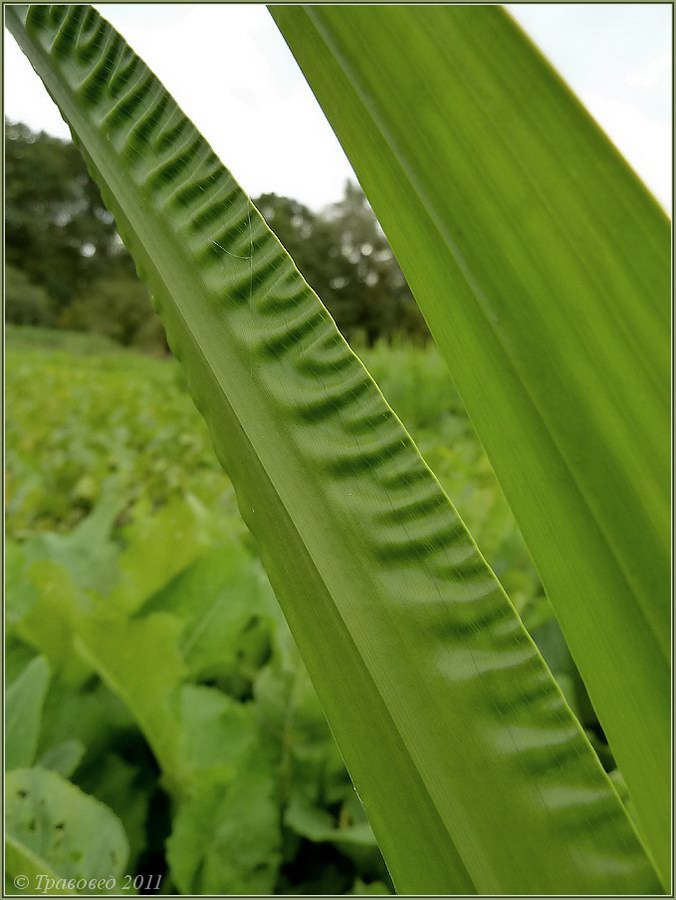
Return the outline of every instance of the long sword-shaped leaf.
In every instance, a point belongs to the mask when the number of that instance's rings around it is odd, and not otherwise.
[[[579,103],[506,14],[495,6],[425,7],[274,7],[271,11],[350,158],[452,372],[469,413],[510,502],[632,795],[643,832],[666,880],[670,867],[669,486],[670,237],[668,219]]]
[[[96,12],[83,6],[8,7],[10,27],[67,119],[165,322],[171,346],[186,368],[190,389],[211,428],[217,453],[236,487],[240,509],[252,531],[399,890],[415,892],[643,892],[657,889],[657,879],[609,782],[515,612],[406,432],[258,212],[150,71]]]

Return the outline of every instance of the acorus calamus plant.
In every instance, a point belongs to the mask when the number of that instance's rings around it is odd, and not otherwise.
[[[405,893],[650,894],[670,889],[669,724],[669,228],[666,217],[600,130],[504,11],[496,7],[274,7],[272,12],[354,166],[448,365],[511,505],[623,774],[632,803],[626,809],[511,603],[406,431],[256,208],[152,72],[93,7],[7,6],[7,23],[64,116],[157,308],[240,504],[398,889]]]

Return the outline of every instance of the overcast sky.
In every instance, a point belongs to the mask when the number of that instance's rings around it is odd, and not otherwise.
[[[95,4],[162,80],[250,195],[269,191],[291,196],[317,209],[340,198],[345,179],[352,176],[351,168],[287,47],[264,6],[248,4]],[[667,210],[671,212],[671,4],[507,4],[510,10],[561,73]],[[5,115],[58,136],[68,137],[68,131],[57,110],[10,35],[5,30]]]

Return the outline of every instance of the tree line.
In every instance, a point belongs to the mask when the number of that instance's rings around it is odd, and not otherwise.
[[[30,129],[24,124],[6,121],[5,162],[6,267],[5,274],[5,318],[10,323],[101,333],[125,345],[155,352],[166,351],[163,331],[132,261],[117,233],[112,215],[108,212],[77,148],[71,143]],[[267,192],[253,201],[294,259],[304,277],[321,298],[348,339],[368,342],[403,335],[424,340],[428,332],[395,258],[360,188],[348,181],[341,200],[317,213],[294,199]]]

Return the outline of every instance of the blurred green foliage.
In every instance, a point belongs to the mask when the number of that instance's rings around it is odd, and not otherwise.
[[[43,287],[32,283],[24,271],[8,263],[5,268],[5,316],[7,321],[20,325],[37,325],[50,327],[56,323],[56,305],[53,299]]]
[[[272,194],[264,194],[254,201],[270,226],[292,257],[302,274],[330,311],[340,331],[350,340],[358,340],[372,346],[379,340],[391,340],[405,335],[410,339],[426,340],[428,333],[424,321],[386,239],[361,189],[347,182],[342,200],[317,213],[294,200]]]
[[[11,326],[7,333],[7,721],[9,874],[49,871],[61,877],[85,877],[102,870],[105,837],[116,856],[106,873],[141,877],[152,886],[161,874],[161,890],[185,893],[387,893],[392,886],[320,706],[238,510],[232,486],[215,461],[205,426],[186,392],[177,363],[124,350],[104,337]],[[520,611],[609,769],[614,764],[512,517],[437,350],[398,342],[361,349],[361,354],[453,500]]]
[[[164,333],[130,257],[117,234],[114,222],[74,145],[42,133],[36,134],[23,124],[6,122],[6,257],[8,262],[6,320],[11,323],[103,334],[124,345],[160,354],[167,352]],[[254,201],[292,255],[302,273],[330,310],[342,332],[350,338],[361,337],[369,343],[403,334],[425,340],[428,331],[404,278],[362,191],[348,182],[342,200],[317,213],[294,200],[267,193]]]
[[[134,271],[127,255],[120,253],[121,244],[115,230],[111,214],[105,209],[98,189],[88,176],[80,153],[73,144],[50,136],[43,132],[35,134],[25,124],[6,122],[5,159],[6,184],[5,198],[6,262],[24,272],[31,282],[43,288],[52,299],[59,312],[74,296],[102,276],[112,275],[116,269]]]

